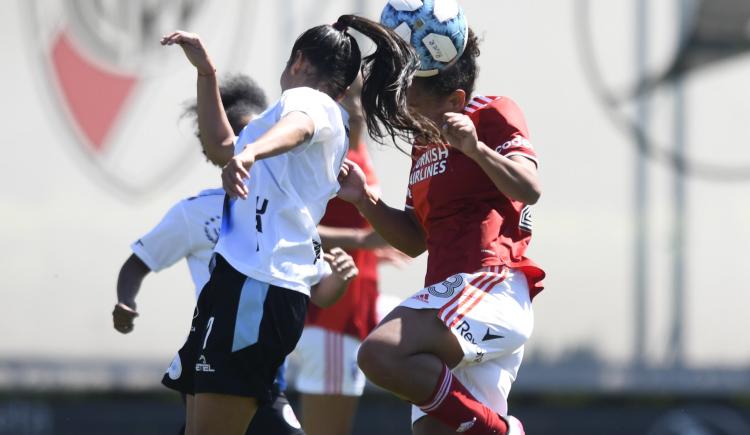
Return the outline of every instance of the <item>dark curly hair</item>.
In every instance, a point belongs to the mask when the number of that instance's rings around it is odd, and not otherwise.
[[[429,77],[415,77],[413,81],[434,95],[443,96],[450,95],[454,90],[461,89],[466,93],[468,99],[474,91],[475,84],[479,69],[477,63],[477,59],[480,54],[479,39],[470,27],[468,34],[466,47],[462,55],[455,63],[440,71],[437,75]]]
[[[245,126],[245,121],[248,116],[256,115],[264,111],[267,106],[267,99],[264,92],[253,79],[246,75],[240,74],[230,74],[220,80],[220,94],[223,106],[230,124],[235,135],[238,135]],[[193,100],[185,109],[183,116],[197,119],[197,103]],[[196,128],[196,134],[198,134],[197,127]]]

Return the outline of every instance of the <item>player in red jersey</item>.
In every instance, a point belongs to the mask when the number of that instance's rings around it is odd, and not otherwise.
[[[329,203],[318,229],[324,248],[331,246],[342,247],[352,256],[360,274],[352,280],[346,293],[333,306],[323,309],[310,305],[308,311],[304,330],[294,354],[298,368],[296,380],[296,390],[301,393],[302,420],[307,435],[346,435],[350,433],[359,398],[364,391],[365,377],[356,362],[358,348],[362,341],[374,328],[379,320],[376,307],[379,298],[377,268],[382,253],[405,255],[388,246],[351,204],[335,197]],[[363,139],[365,128],[360,99],[362,81],[360,76],[353,84],[341,103],[349,114],[349,137],[350,147],[347,158],[353,161],[364,171],[368,187],[378,189],[375,172]]]
[[[519,420],[507,415],[507,396],[522,359],[523,347],[533,328],[532,298],[540,291],[544,272],[524,255],[532,234],[529,205],[536,203],[540,195],[536,154],[530,142],[525,120],[518,106],[507,97],[471,97],[476,79],[479,50],[476,36],[471,32],[466,50],[457,62],[432,78],[415,78],[409,90],[409,106],[442,127],[446,144],[432,144],[417,140],[413,153],[406,210],[390,208],[364,183],[362,171],[350,161],[344,166],[340,197],[355,204],[357,208],[390,244],[413,257],[427,250],[429,255],[424,288],[391,312],[362,344],[358,358],[359,365],[372,382],[411,402],[414,434],[427,435],[456,433],[513,435],[525,433]]]

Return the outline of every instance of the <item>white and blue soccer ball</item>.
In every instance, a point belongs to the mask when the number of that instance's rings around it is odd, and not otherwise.
[[[464,51],[468,38],[468,24],[463,10],[455,0],[389,0],[382,13],[380,20],[383,25],[392,29],[415,48],[421,62],[421,66],[416,76],[427,77],[437,75],[440,70],[450,65],[458,59]]]

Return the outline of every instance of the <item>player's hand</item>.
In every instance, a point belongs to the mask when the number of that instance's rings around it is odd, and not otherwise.
[[[223,168],[222,173],[222,184],[225,191],[230,197],[239,197],[246,200],[249,192],[244,180],[249,179],[249,169],[255,161],[250,157],[245,157],[241,155],[237,155],[230,160]]]
[[[444,123],[442,127],[444,136],[452,147],[457,149],[470,158],[474,158],[479,152],[479,143],[475,125],[468,116],[458,113],[449,112],[444,114]]]
[[[340,171],[338,178],[340,189],[337,194],[338,197],[355,205],[362,202],[365,199],[367,191],[366,178],[364,173],[358,165],[349,159],[345,159]]]
[[[359,271],[354,262],[353,258],[342,249],[337,247],[332,249],[328,253],[324,253],[324,260],[329,263],[334,276],[345,282],[349,281],[358,275]]]
[[[191,64],[196,67],[199,74],[205,76],[214,74],[216,70],[200,38],[197,34],[178,30],[161,38],[160,43],[165,46],[176,45],[180,45]]]
[[[122,303],[116,304],[112,313],[114,328],[119,332],[125,334],[132,332],[134,325],[134,319],[140,315],[132,308]]]

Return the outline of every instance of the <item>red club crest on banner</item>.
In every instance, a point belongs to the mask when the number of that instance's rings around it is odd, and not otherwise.
[[[183,101],[194,97],[194,72],[178,50],[162,48],[158,43],[160,36],[175,29],[188,29],[201,34],[203,39],[210,42],[212,56],[224,71],[236,71],[243,67],[249,50],[242,45],[241,37],[254,16],[250,2],[243,0],[138,0],[118,1],[96,0],[29,0],[24,2],[28,12],[28,23],[35,49],[49,109],[59,121],[60,146],[73,145],[99,176],[122,192],[139,195],[154,189],[176,175],[190,153],[198,153],[196,140],[178,126]]]

